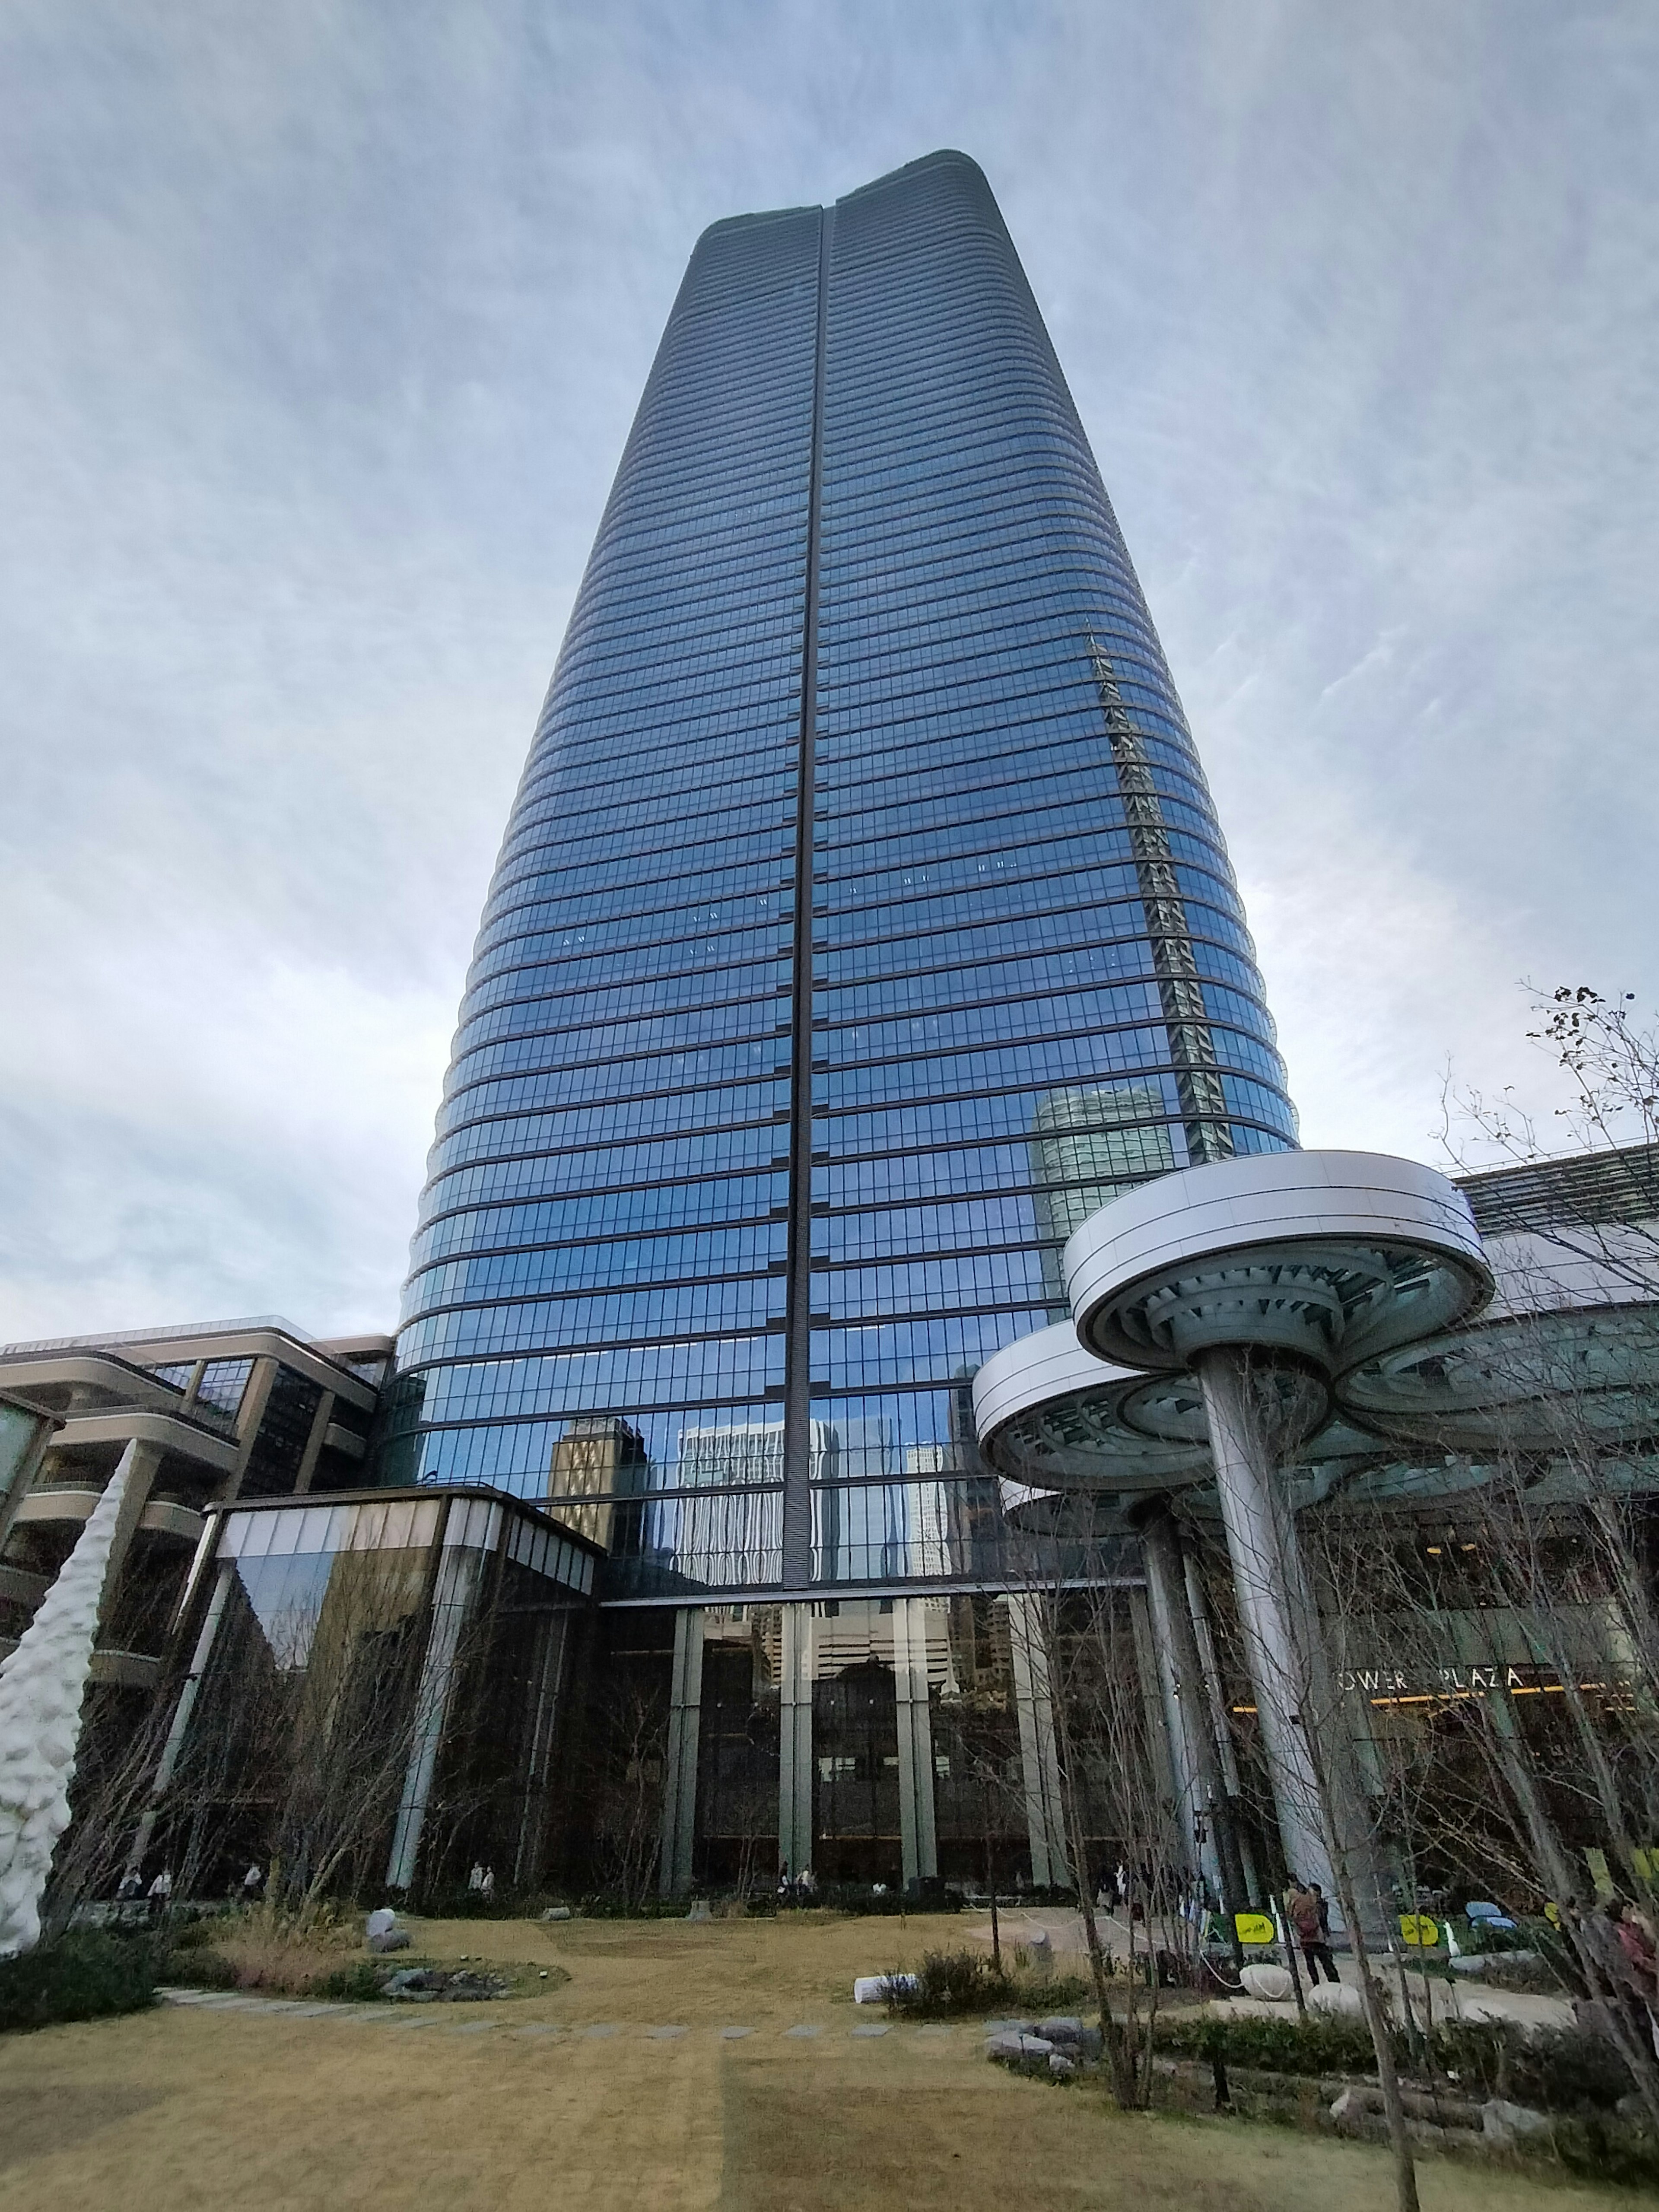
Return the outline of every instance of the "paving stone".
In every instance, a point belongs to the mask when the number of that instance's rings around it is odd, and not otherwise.
[[[537,2038],[556,2035],[559,2031],[556,2025],[544,2023],[531,2023],[514,2031],[519,2037]]]
[[[461,2035],[476,2035],[492,2031],[499,2024],[493,2021],[477,2021],[454,2024],[448,2032]]]
[[[889,2033],[889,2027],[884,2024],[854,2027],[849,2033],[854,2038],[868,2039],[884,2036]]]
[[[754,2033],[752,2028],[746,2027],[726,2027],[720,2031],[722,2039],[737,2039],[747,2037]]]
[[[615,2037],[620,2031],[615,2024],[599,2024],[579,2028],[574,2032],[587,2039]]]
[[[820,2037],[823,2032],[820,2026],[803,2024],[793,2027],[784,2032],[788,2038],[805,2039]]]
[[[646,2032],[647,2037],[656,2039],[671,2039],[684,2036],[688,2032],[684,2026],[650,2027]]]

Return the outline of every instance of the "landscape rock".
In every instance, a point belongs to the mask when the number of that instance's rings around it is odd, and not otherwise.
[[[562,1922],[570,1920],[573,1917],[571,1908],[568,1905],[556,1905],[544,1911],[542,1917],[544,1922]]]
[[[410,1968],[394,1972],[384,1986],[384,1995],[389,1998],[434,2002],[441,1986],[441,1978],[434,1970]]]
[[[1037,2025],[1036,2033],[1057,2044],[1079,2041],[1083,2034],[1084,2024],[1080,2017],[1073,2015],[1054,2015],[1044,2019]]]
[[[1521,2142],[1549,2133],[1552,2122],[1544,2112],[1495,2097],[1480,2107],[1482,2132],[1488,2142],[1499,2148],[1512,2148]]]
[[[1499,1976],[1513,1972],[1536,1971],[1543,1966],[1542,1954],[1531,1948],[1487,1954],[1461,1954],[1447,1961],[1455,1974],[1479,1978],[1486,1975]]]
[[[1364,2002],[1358,1990],[1341,1983],[1322,1982],[1308,1990],[1305,2000],[1308,2010],[1312,2014],[1334,2018],[1363,2018],[1364,2014]]]
[[[854,2002],[858,2004],[887,2003],[895,1995],[914,1995],[919,1987],[916,1977],[911,1974],[891,1974],[856,1978],[854,1986]]]
[[[1003,2034],[988,2039],[986,2056],[994,2061],[1018,2067],[1042,2067],[1055,2055],[1054,2045],[1047,2039],[1028,2034]]]
[[[1288,2001],[1293,1995],[1293,1984],[1291,1974],[1285,1967],[1263,1961],[1246,1965],[1241,1973],[1241,1984],[1247,1994],[1258,1999],[1269,2002]]]
[[[383,1996],[396,2002],[478,2002],[496,1999],[505,1995],[508,1985],[504,1978],[483,1972],[432,1968],[410,1968],[393,1973],[384,1986]]]
[[[689,1922],[701,1923],[712,1922],[713,1916],[708,1900],[705,1899],[692,1899],[686,1918]]]
[[[1078,2070],[1076,2063],[1073,2059],[1055,2051],[1050,2055],[1048,2063],[1050,2075],[1058,2078],[1066,2078],[1074,2076]]]
[[[370,1933],[367,1940],[367,1948],[373,1955],[383,1955],[410,1948],[412,1940],[409,1930],[394,1927],[382,1931]]]

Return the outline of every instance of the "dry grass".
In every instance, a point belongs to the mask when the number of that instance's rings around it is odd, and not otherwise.
[[[564,1966],[572,1979],[550,1996],[411,2023],[175,2009],[0,2040],[0,2212],[118,2206],[121,2212],[544,2212],[548,2204],[621,2212],[988,2212],[1036,2202],[1055,2212],[1124,2212],[1168,2204],[1201,2212],[1390,2212],[1390,2170],[1379,2150],[1232,2123],[1118,2116],[1093,2088],[1057,2091],[986,2066],[975,2033],[896,2027],[879,2039],[853,2039],[852,1975],[913,1965],[940,1939],[939,1921],[842,1922],[813,1914],[769,1923],[428,1923],[416,1930],[420,1951],[441,1960]],[[1586,2212],[1632,2203],[1628,2195],[1424,2161],[1425,2212]],[[615,2038],[522,2034],[525,2025],[616,2023]],[[653,2040],[644,2027],[684,2025],[684,2036]],[[802,2021],[823,2029],[810,2040],[781,2032]],[[718,2029],[738,2024],[756,2033],[727,2041]]]

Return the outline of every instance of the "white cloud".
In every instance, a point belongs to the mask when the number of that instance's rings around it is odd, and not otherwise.
[[[631,411],[692,238],[718,215],[829,198],[939,143],[974,152],[997,187],[1091,432],[1218,790],[1310,1138],[1428,1152],[1444,1058],[1489,1088],[1533,1074],[1518,975],[1653,990],[1655,428],[1659,274],[1650,101],[1659,21],[1634,5],[1361,8],[1345,0],[1070,0],[566,5],[309,0],[283,9],[18,0],[0,30],[13,121],[0,148],[8,344],[0,374],[0,973],[9,1046],[0,1077],[0,1211],[6,1334],[270,1309],[319,1328],[390,1319],[464,966],[513,783]]]

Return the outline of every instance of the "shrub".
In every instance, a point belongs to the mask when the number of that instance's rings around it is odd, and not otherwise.
[[[1460,1914],[1455,1929],[1459,1948],[1469,1954],[1491,1955],[1521,1950],[1539,1950],[1547,1952],[1552,1948],[1550,1939],[1559,1940],[1554,1926],[1542,1917],[1520,1921],[1514,1928],[1500,1928],[1486,1920],[1470,1921]]]
[[[1055,2014],[1088,2014],[1095,2009],[1097,1999],[1093,1981],[1089,1976],[1053,1974],[1045,1978],[1021,1971],[1010,1976],[1014,2006],[1025,2014],[1040,2016]]]
[[[1557,2120],[1552,2132],[1554,2151],[1568,2171],[1592,2181],[1651,2188],[1659,2184],[1659,2147],[1650,2132],[1634,2126],[1621,2125],[1595,2112]]]
[[[0,1963],[0,2030],[31,2029],[54,2023],[113,2015],[146,2008],[155,2001],[157,1947],[148,1936],[119,1937],[99,1929],[74,1930],[57,1941]]]
[[[892,1917],[958,1912],[962,1909],[960,1896],[942,1889],[917,1894],[889,1888],[878,1892],[870,1884],[832,1883],[825,1885],[815,1898],[799,1900],[801,1905],[839,1911],[857,1917]],[[778,1900],[787,1905],[798,1900]]]
[[[211,1947],[232,1923],[228,1916],[221,1914],[187,1919],[174,1919],[168,1925],[167,1937],[170,1963],[178,1954]]]
[[[1575,2031],[1523,2031],[1515,2023],[1449,2021],[1436,2027],[1433,2041],[1436,2063],[1457,2077],[1460,2085],[1476,2095],[1494,2095],[1554,2112],[1611,2110],[1632,2088],[1630,2075],[1615,2048],[1604,2039]]]
[[[233,1989],[240,1986],[237,1966],[222,1952],[198,1945],[182,1950],[176,1945],[161,1962],[160,1978],[166,1983],[183,1987],[203,1989]]]
[[[1011,1979],[982,1954],[962,1951],[927,1953],[914,1977],[915,1986],[909,1989],[897,1975],[889,1980],[889,2002],[895,2008],[921,2017],[983,2012],[1007,2005],[1015,1994]]]
[[[367,1960],[361,1960],[313,1979],[306,1994],[318,1998],[359,2002],[381,1999],[392,1967],[378,1966]]]
[[[1158,2048],[1178,2056],[1212,2059],[1218,2055],[1227,2063],[1288,2074],[1315,2075],[1371,2071],[1376,2059],[1370,2034],[1364,2022],[1344,2018],[1318,2019],[1219,2018],[1206,2013],[1179,2012],[1160,2014],[1153,2035]],[[1221,2030],[1218,2051],[1215,2030]]]

